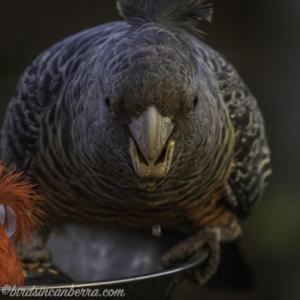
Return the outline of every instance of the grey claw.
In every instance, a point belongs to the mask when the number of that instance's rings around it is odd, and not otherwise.
[[[205,229],[183,241],[174,247],[167,253],[161,258],[161,260],[163,267],[168,268],[173,266],[177,263],[186,261],[193,256],[196,252],[204,247],[208,247],[210,253],[209,256],[203,265],[190,270],[188,272],[189,277],[194,281],[203,285],[216,273],[220,258],[220,229],[216,228],[214,229]]]

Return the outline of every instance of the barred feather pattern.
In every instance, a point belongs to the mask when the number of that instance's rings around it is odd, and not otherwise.
[[[175,152],[172,165],[167,177],[157,182],[154,190],[150,192],[138,186],[139,181],[132,167],[128,152],[128,141],[124,141],[125,131],[124,127],[110,136],[112,144],[124,143],[119,150],[116,146],[113,151],[107,151],[106,139],[98,150],[92,149],[87,138],[85,113],[95,95],[90,93],[90,88],[97,80],[97,76],[86,76],[86,74],[97,74],[98,69],[108,67],[109,63],[101,58],[118,57],[117,45],[122,45],[123,41],[136,37],[143,29],[143,45],[149,43],[147,32],[153,37],[167,30],[162,24],[144,24],[138,29],[123,22],[116,22],[97,27],[68,38],[45,52],[27,69],[21,79],[16,93],[9,106],[2,132],[2,155],[10,167],[17,166],[28,170],[46,197],[46,209],[52,222],[70,222],[96,226],[116,226],[147,227],[156,224],[166,227],[173,227],[191,224],[198,227],[226,225],[236,219],[236,214],[245,216],[253,210],[257,202],[270,173],[269,151],[267,145],[262,118],[256,101],[231,65],[219,54],[188,33],[184,34],[180,37],[192,54],[190,59],[214,78],[212,84],[219,85],[219,95],[212,95],[212,102],[206,113],[212,117],[213,122],[208,130],[210,140],[215,146],[212,152],[203,140],[198,141],[192,150],[187,136],[177,138],[183,146],[180,152]],[[96,138],[102,140],[101,131]],[[111,128],[105,128],[110,132]]]
[[[245,217],[252,213],[260,199],[264,188],[268,184],[270,176],[272,173],[270,153],[266,137],[263,118],[255,98],[232,66],[223,55],[211,50],[201,42],[199,43],[192,38],[191,43],[200,45],[194,48],[196,57],[204,54],[203,59],[207,62],[211,70],[215,75],[219,83],[220,92],[223,98],[229,112],[231,122],[234,127],[235,135],[235,144],[233,156],[234,158],[230,176],[226,185],[227,194],[226,198],[229,203],[241,217]],[[207,48],[207,52],[202,50]]]

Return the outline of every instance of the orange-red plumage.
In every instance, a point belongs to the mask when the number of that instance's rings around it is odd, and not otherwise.
[[[18,285],[16,286],[24,285],[24,277],[21,263],[17,257],[15,250],[12,244],[22,244],[29,241],[32,233],[41,225],[40,217],[44,214],[40,207],[43,198],[34,190],[35,184],[30,183],[26,178],[24,173],[14,171],[11,171],[5,174],[5,167],[0,161],[0,204],[4,206],[5,216],[3,227],[0,222],[0,286],[9,285]],[[9,239],[4,229],[9,229],[13,227],[15,228],[15,232]]]

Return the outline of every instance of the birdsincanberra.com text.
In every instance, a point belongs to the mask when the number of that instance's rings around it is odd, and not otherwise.
[[[39,287],[24,288],[20,287],[6,285],[0,289],[0,294],[6,295],[12,297],[119,297],[121,298],[126,296],[124,289],[106,289],[102,291],[98,289],[82,288],[75,288],[73,284],[70,288],[62,289],[58,289]]]

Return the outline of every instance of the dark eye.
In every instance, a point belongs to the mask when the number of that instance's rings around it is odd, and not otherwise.
[[[197,95],[196,95],[193,100],[193,108],[195,109],[197,106],[199,102],[199,99]]]
[[[110,99],[107,97],[105,99],[105,105],[108,106],[106,107],[110,109],[111,105]]]

